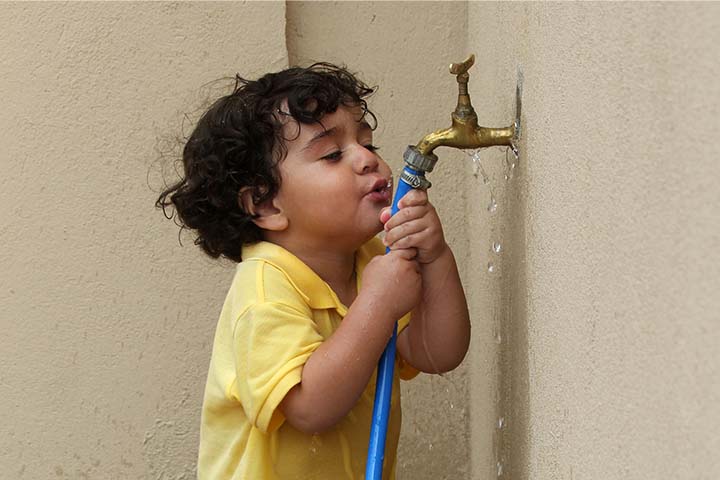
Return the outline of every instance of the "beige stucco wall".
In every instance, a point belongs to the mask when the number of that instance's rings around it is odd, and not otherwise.
[[[499,294],[493,300],[504,322],[501,349],[503,440],[503,479],[712,479],[720,477],[720,345],[718,280],[720,276],[720,188],[720,149],[718,32],[718,4],[501,4],[469,3],[468,49],[478,54],[479,66],[472,89],[478,104],[487,95],[504,101],[483,102],[487,119],[513,111],[507,100],[518,63],[525,70],[524,110],[525,134],[520,146],[523,153],[516,177],[502,189],[506,216],[492,223],[508,248],[503,254]],[[475,461],[472,478],[487,479],[498,474],[492,467]],[[489,433],[488,424],[473,422],[473,442]],[[486,197],[480,184],[469,191],[469,198]],[[474,385],[473,399],[488,395]],[[485,382],[473,367],[473,381]],[[485,341],[476,335],[474,350]]]
[[[719,477],[720,385],[717,324],[720,233],[718,222],[718,119],[717,4],[505,4],[450,2],[237,3],[4,4],[0,11],[0,95],[3,99],[0,195],[0,327],[0,418],[5,428],[0,444],[0,478],[193,478],[200,402],[215,321],[233,266],[205,259],[187,235],[179,247],[176,227],[153,209],[161,156],[172,154],[167,138],[189,128],[204,102],[224,89],[215,79],[238,72],[250,77],[294,63],[324,60],[343,62],[380,88],[371,104],[381,123],[376,136],[386,159],[397,169],[405,146],[432,129],[447,126],[457,93],[446,63],[477,53],[469,88],[482,125],[505,126],[512,122],[516,66],[524,68],[524,134],[518,168],[508,173],[503,149],[481,152],[488,183],[483,182],[464,153],[441,149],[430,195],[445,222],[446,234],[458,257],[472,315],[474,341],[464,367],[445,377],[424,376],[403,385],[405,415],[398,480],[498,478],[498,462],[504,479],[709,478]],[[492,191],[499,207],[488,211]]]
[[[0,342],[0,479],[188,479],[194,476],[200,403],[214,326],[233,269],[203,258],[187,236],[181,248],[177,241],[177,228],[153,207],[155,192],[159,179],[155,162],[167,147],[156,139],[179,134],[184,112],[192,115],[216,86],[199,87],[237,70],[251,76],[287,65],[284,3],[214,4],[129,3],[5,4],[0,9],[0,96],[3,100],[0,194],[0,320],[2,335]]]
[[[177,244],[177,228],[152,207],[168,158],[177,153],[172,137],[187,133],[207,100],[221,93],[226,84],[215,79],[238,72],[250,78],[293,62],[306,63],[314,59],[343,62],[380,89],[372,103],[381,125],[377,135],[385,156],[397,168],[404,148],[428,131],[446,124],[454,98],[454,84],[445,72],[447,60],[464,54],[466,4],[396,3],[290,4],[254,3],[5,4],[0,11],[0,92],[6,104],[2,117],[3,148],[0,157],[6,173],[1,181],[3,265],[0,275],[0,320],[5,333],[0,344],[0,417],[8,432],[0,441],[0,475],[4,478],[191,478],[194,474],[200,402],[216,319],[233,267],[206,259],[186,234],[183,248]],[[421,378],[407,385],[400,478],[463,478],[469,470],[466,369],[443,378]],[[448,238],[462,259],[468,239],[455,183],[463,178],[442,165],[434,175],[436,202],[446,220]]]

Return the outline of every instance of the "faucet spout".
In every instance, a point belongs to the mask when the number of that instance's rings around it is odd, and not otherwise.
[[[478,126],[477,116],[472,105],[468,91],[469,68],[473,66],[475,59],[475,55],[470,55],[464,62],[450,64],[450,73],[456,75],[458,84],[458,100],[456,108],[452,115],[452,123],[451,127],[433,132],[425,136],[415,147],[421,155],[431,155],[434,149],[441,146],[462,149],[476,149],[490,146],[505,145],[512,146],[512,142],[515,137],[517,125],[513,125],[503,128],[490,128]]]
[[[515,125],[503,128],[491,128],[483,127],[469,128],[466,126],[460,126],[454,125],[446,129],[435,131],[425,136],[415,147],[421,155],[427,155],[431,154],[435,148],[443,146],[460,149],[475,149],[493,146],[511,146],[515,135]]]

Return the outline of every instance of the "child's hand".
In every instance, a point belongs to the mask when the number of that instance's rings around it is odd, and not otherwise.
[[[400,209],[394,216],[390,217],[390,207],[384,209],[381,213],[380,219],[385,225],[386,234],[384,240],[385,245],[393,250],[397,249],[414,248],[418,250],[417,260],[423,264],[433,263],[448,247],[445,241],[440,220],[434,208],[428,199],[427,191],[415,189],[407,193],[398,203]]]
[[[381,305],[390,310],[393,319],[398,319],[417,306],[421,300],[422,284],[419,266],[415,258],[417,251],[413,248],[394,250],[384,255],[375,256],[367,265],[363,273],[363,289],[360,293],[366,293]]]

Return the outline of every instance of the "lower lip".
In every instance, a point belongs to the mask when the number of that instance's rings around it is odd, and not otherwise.
[[[391,193],[389,190],[383,190],[381,191],[374,191],[367,194],[366,197],[370,198],[373,202],[383,202],[387,204],[390,201]]]

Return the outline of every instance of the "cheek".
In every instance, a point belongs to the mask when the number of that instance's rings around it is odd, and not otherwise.
[[[388,164],[381,158],[380,157],[379,168],[380,173],[384,175],[384,176],[388,176],[392,175],[392,170]]]

